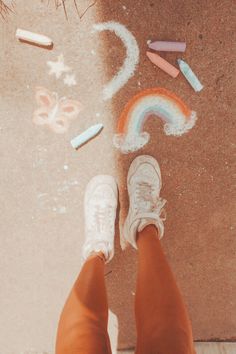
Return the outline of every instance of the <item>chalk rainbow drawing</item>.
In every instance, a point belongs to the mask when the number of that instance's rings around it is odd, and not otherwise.
[[[148,89],[141,92],[132,98],[125,107],[119,119],[117,129],[117,134],[114,135],[113,142],[116,148],[117,148],[123,153],[133,152],[140,149],[146,144],[147,144],[150,138],[149,134],[143,130],[145,122],[151,115],[155,115],[160,118],[165,122],[164,127],[165,134],[168,135],[180,136],[190,130],[194,125],[197,119],[196,112],[190,110],[182,100],[173,93],[163,88],[151,88],[153,89]]]
[[[109,21],[111,22],[100,23],[93,25],[93,29],[97,32],[105,31],[106,30],[114,32],[121,40],[126,48],[126,57],[124,62],[122,66],[116,75],[112,79],[103,89],[103,99],[107,100],[113,97],[127,82],[133,75],[135,71],[137,65],[139,61],[139,48],[136,40],[132,33],[123,25],[117,22]]]

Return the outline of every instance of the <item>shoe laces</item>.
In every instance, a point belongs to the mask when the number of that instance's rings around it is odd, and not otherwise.
[[[153,192],[155,192],[155,187],[151,184],[147,182],[143,181],[139,181],[141,182],[137,182],[137,186],[135,192],[136,197],[135,204],[135,208],[136,212],[154,212],[160,215],[164,206],[166,202],[167,201],[157,196],[153,196]],[[165,219],[165,215],[163,219],[164,221]]]
[[[167,201],[167,200],[164,199],[159,197],[156,203],[155,208],[156,213],[157,213],[162,221],[165,221],[166,219],[166,211],[167,210],[163,209]]]
[[[90,232],[95,232],[98,234],[103,234],[107,232],[111,232],[113,227],[112,222],[112,213],[113,209],[112,205],[111,205],[104,203],[100,203],[93,206],[93,210],[91,214],[92,215],[90,223]]]

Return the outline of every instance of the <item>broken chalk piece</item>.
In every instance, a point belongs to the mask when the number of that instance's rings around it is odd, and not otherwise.
[[[71,140],[71,144],[73,148],[77,149],[78,148],[85,143],[97,135],[103,128],[103,124],[97,124],[93,126],[92,126],[85,131],[81,134]]]
[[[50,46],[54,43],[53,42],[49,37],[39,34],[28,31],[27,30],[17,29],[16,32],[16,38],[19,38],[17,39],[25,41],[39,45],[46,46]]]
[[[151,52],[146,52],[146,54],[152,63],[153,63],[161,69],[167,73],[174,78],[175,78],[178,76],[179,72],[180,71],[164,59],[162,58],[158,55]]]
[[[184,76],[196,92],[198,92],[202,90],[203,88],[203,86],[195,74],[187,63],[181,59],[178,59],[177,61],[179,65],[180,69]]]
[[[161,41],[157,41],[148,44],[149,48],[157,51],[161,51],[178,52],[185,52],[186,48],[186,43],[184,42],[177,42]]]

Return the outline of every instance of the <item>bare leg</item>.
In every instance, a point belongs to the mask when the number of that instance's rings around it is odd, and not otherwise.
[[[106,290],[105,286],[104,269],[105,264],[102,252],[91,256],[84,265],[79,276],[74,285],[62,312],[58,328],[56,348],[56,354],[111,354],[110,344],[107,331],[108,313],[108,304]]]
[[[153,225],[149,225],[143,231],[138,234],[137,242],[138,248],[138,261],[139,259],[136,299],[135,307],[138,337],[136,354],[194,354],[192,331],[191,326],[185,306],[180,292],[172,272],[163,252],[157,233],[157,229]]]
[[[111,260],[114,254],[114,238],[115,234],[114,229],[116,214],[118,195],[118,190],[116,182],[112,176],[104,175],[99,175],[91,179],[86,188],[84,200],[85,224],[85,239],[82,251],[83,259],[86,261],[72,289],[61,315],[58,330],[56,348],[56,354],[111,354],[111,350],[110,343],[107,331],[108,317],[108,304],[105,283],[104,271],[105,263]]]

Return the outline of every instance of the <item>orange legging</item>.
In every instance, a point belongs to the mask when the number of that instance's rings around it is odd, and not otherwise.
[[[137,341],[136,354],[195,354],[191,326],[183,300],[173,275],[164,254],[154,226],[150,225],[140,232],[137,239],[139,263],[135,307],[137,330]],[[111,354],[111,350],[109,338],[107,331],[108,315],[108,304],[105,283],[104,270],[105,264],[101,256],[95,256],[86,261],[63,309],[58,328],[56,348],[56,354]]]

